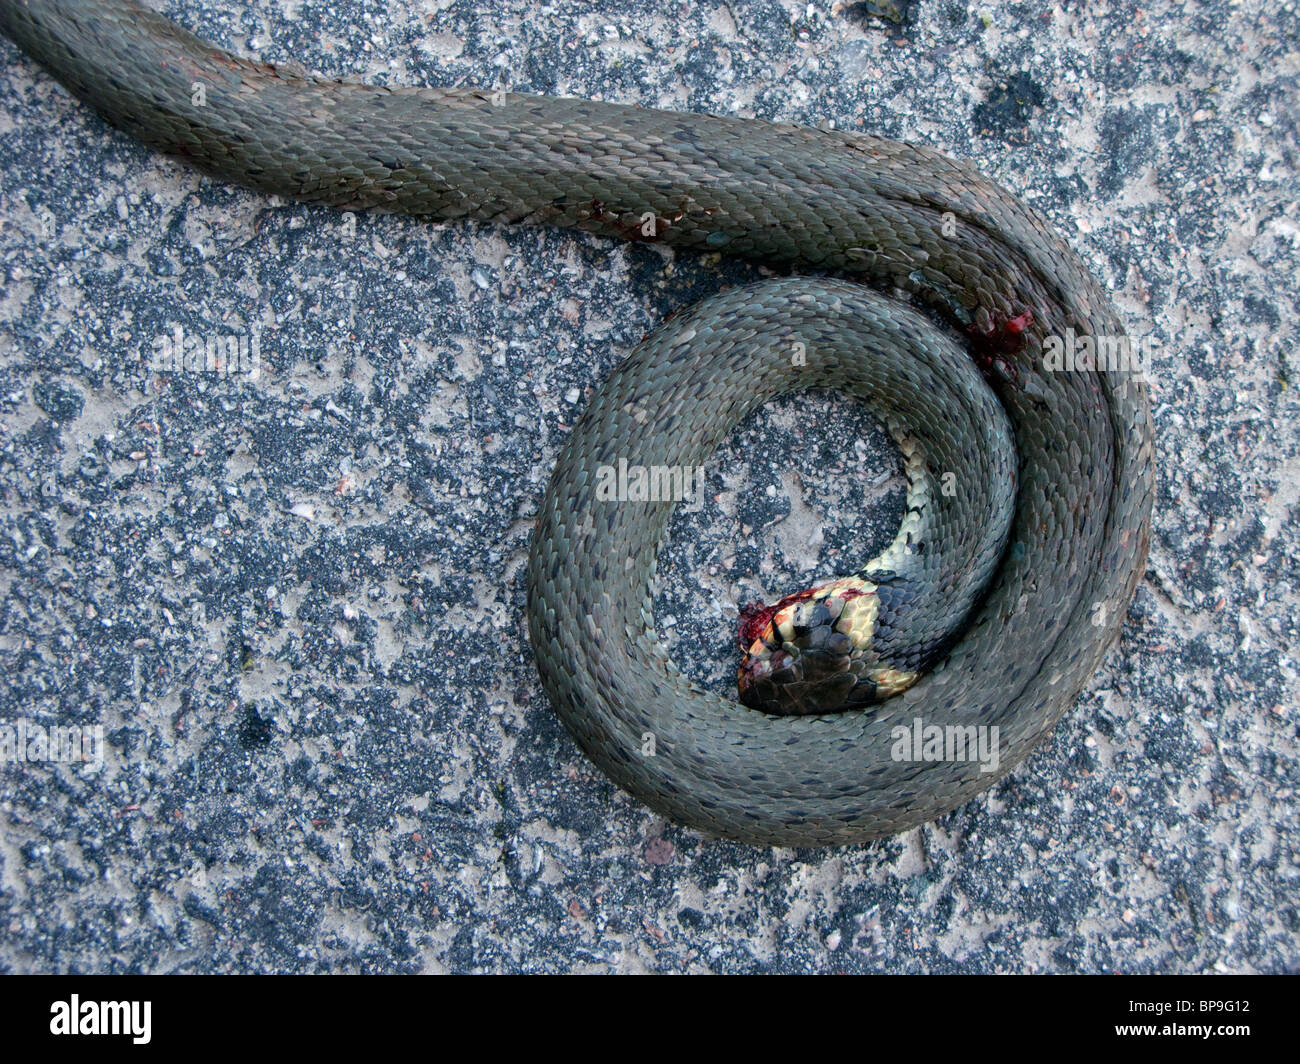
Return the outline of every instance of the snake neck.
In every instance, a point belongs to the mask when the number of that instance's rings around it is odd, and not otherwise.
[[[742,608],[737,640],[744,655],[736,675],[740,701],[748,707],[779,716],[835,713],[883,702],[910,688],[962,635],[1005,551],[1013,516],[1015,455],[1009,432],[993,432],[973,456],[933,455],[895,422],[889,426],[903,458],[908,487],[904,515],[892,543],[853,574],[785,596],[771,605],[754,603]],[[970,500],[958,496],[963,487],[988,476],[996,484],[981,511],[961,509]],[[971,460],[970,467],[955,467],[956,456]]]

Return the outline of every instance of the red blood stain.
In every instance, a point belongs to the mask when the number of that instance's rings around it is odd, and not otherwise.
[[[972,347],[977,358],[988,368],[1002,361],[996,356],[1016,353],[1024,347],[1025,341],[1024,332],[1035,320],[1031,309],[1026,308],[1020,314],[1009,318],[999,313],[991,314],[991,323],[987,328],[971,325],[968,330],[972,338]]]

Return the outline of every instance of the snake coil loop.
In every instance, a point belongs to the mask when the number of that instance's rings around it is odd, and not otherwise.
[[[216,177],[312,203],[447,219],[554,225],[837,272],[847,280],[786,280],[709,300],[648,341],[601,388],[561,454],[539,518],[528,570],[530,633],[547,695],[584,751],[616,781],[651,807],[712,834],[759,843],[814,846],[866,840],[920,824],[973,797],[1022,760],[1072,704],[1115,637],[1145,562],[1152,497],[1152,431],[1144,383],[1126,366],[1056,371],[1043,352],[1053,336],[1124,337],[1114,309],[1074,253],[1030,209],[968,167],[927,149],[868,136],[757,121],[466,89],[388,88],[304,76],[230,56],[131,0],[0,0],[0,29],[108,120],[157,150],[177,155]],[[968,425],[945,438],[941,422],[968,423],[942,403],[919,408],[931,354],[953,344],[909,307],[871,294],[859,281],[896,291],[960,333],[995,390],[1015,444],[1014,500],[1005,531],[973,553],[995,556],[993,575],[955,645],[905,692],[874,706],[812,716],[774,716],[703,694],[682,678],[654,637],[647,587],[669,505],[616,505],[592,496],[593,464],[619,458],[683,464],[704,456],[754,403],[789,387],[834,386],[856,391],[932,434],[929,453],[977,461],[991,439]],[[999,759],[994,773],[969,760],[894,760],[892,734],[916,721],[939,729],[997,728]],[[779,347],[797,336],[810,347],[809,365],[793,375]],[[1000,510],[972,491],[948,539],[961,546],[961,516]],[[638,405],[660,412],[645,425],[627,414]],[[655,736],[654,756],[642,753],[646,733]]]

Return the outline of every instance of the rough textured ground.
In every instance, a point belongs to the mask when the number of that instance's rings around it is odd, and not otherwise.
[[[0,581],[0,721],[104,726],[103,765],[0,765],[0,970],[1271,971],[1297,969],[1297,631],[1300,471],[1295,346],[1300,267],[1296,3],[1286,2],[899,3],[898,22],[818,3],[462,0],[303,3],[175,0],[172,16],[241,53],[399,84],[454,81],[873,130],[966,156],[1050,215],[1110,286],[1133,334],[1150,343],[1160,470],[1152,555],[1120,645],[1048,745],[986,796],[930,826],[870,847],[821,852],[723,845],[655,817],[601,778],[560,728],[538,686],[525,634],[523,572],[532,519],[554,456],[591,389],[659,318],[756,269],[573,235],[336,216],[213,184],[111,132],[0,40]],[[734,674],[732,603],[805,585],[888,540],[901,496],[893,448],[850,403],[814,396],[775,405],[745,426],[711,468],[707,505],[673,524],[657,617],[692,672],[721,690]],[[260,376],[150,372],[151,344],[178,326],[193,336],[260,336]],[[795,427],[811,415],[831,437]],[[727,608],[698,605],[701,587]]]

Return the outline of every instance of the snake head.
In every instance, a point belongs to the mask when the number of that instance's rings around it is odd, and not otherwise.
[[[876,703],[903,691],[918,677],[915,672],[900,670],[883,661],[874,648],[880,604],[877,586],[863,578],[847,578],[789,595],[770,606],[757,603],[742,607],[738,638],[744,657],[738,671],[739,702],[760,711],[781,715],[806,715],[839,712]]]

